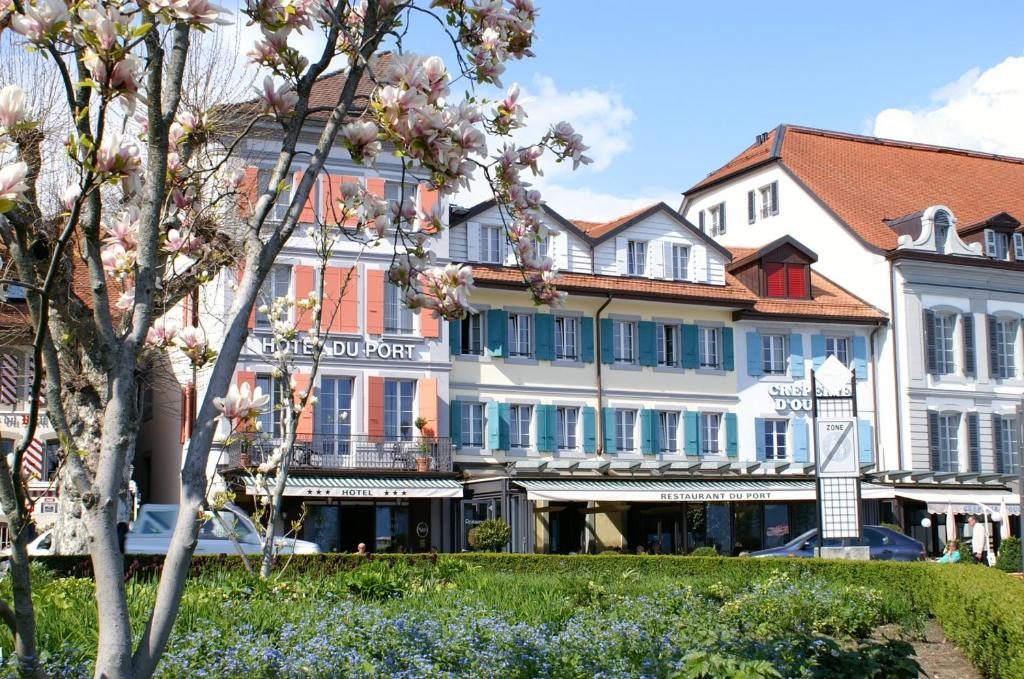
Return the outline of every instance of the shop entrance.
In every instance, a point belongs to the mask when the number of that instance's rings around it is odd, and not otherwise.
[[[317,543],[323,551],[356,552],[360,543],[364,543],[370,552],[400,552],[417,550],[426,551],[430,546],[428,540],[430,525],[429,501],[414,501],[406,502],[328,505],[329,504],[310,505],[305,523],[303,537]],[[428,528],[422,539],[413,540],[410,530],[410,515]]]
[[[646,553],[661,554],[673,554],[682,551],[682,510],[678,505],[666,506],[636,506],[628,515],[628,524],[627,543],[632,549],[637,550],[642,547]]]
[[[563,554],[574,553],[581,553],[583,549],[585,524],[585,514],[579,510],[584,506],[574,503],[564,505],[563,509],[550,512],[550,552]],[[552,503],[552,507],[557,507],[559,503]]]

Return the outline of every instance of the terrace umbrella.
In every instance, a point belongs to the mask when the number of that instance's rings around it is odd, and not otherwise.
[[[1009,515],[1005,501],[1005,499],[1002,499],[1000,507],[1001,524],[1000,529],[1001,539],[1005,539],[1011,536],[1011,532]]]
[[[951,504],[948,503],[946,517],[946,542],[958,539],[956,521],[956,517]]]

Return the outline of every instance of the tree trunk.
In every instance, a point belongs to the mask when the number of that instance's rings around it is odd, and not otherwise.
[[[59,474],[57,483],[58,493],[58,516],[53,528],[53,538],[54,554],[85,555],[89,553],[89,535],[83,503],[83,499],[72,481],[66,468],[62,468]]]
[[[43,677],[44,675],[39,665],[34,607],[31,595],[31,583],[27,550],[28,538],[27,530],[17,526],[18,521],[14,520],[11,524],[13,531],[11,547],[10,569],[14,606],[14,619],[16,627],[14,638],[14,651],[18,658],[19,672],[22,677]]]
[[[93,537],[92,558],[98,610],[103,612],[98,621],[98,640],[96,666],[94,676],[98,679],[132,679],[132,636],[124,580],[124,560],[119,548],[117,533],[117,498],[111,498],[100,507],[88,512],[88,524]]]

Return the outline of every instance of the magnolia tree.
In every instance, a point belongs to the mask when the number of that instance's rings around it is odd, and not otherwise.
[[[69,118],[60,161],[47,155],[45,133],[25,112],[23,91],[13,87],[0,93],[0,118],[5,144],[0,161],[0,232],[18,283],[27,289],[35,364],[45,367],[46,410],[62,444],[62,512],[79,513],[94,572],[98,619],[96,677],[150,677],[173,630],[202,516],[208,510],[206,469],[219,418],[254,414],[263,398],[232,385],[234,367],[248,334],[247,322],[266,274],[293,233],[327,156],[340,145],[356,163],[371,165],[385,150],[444,197],[466,186],[475,174],[489,182],[503,210],[525,286],[538,304],[559,303],[552,264],[537,248],[546,235],[539,217],[540,195],[526,182],[545,153],[575,165],[588,162],[581,138],[565,123],[554,126],[534,144],[520,147],[509,138],[525,119],[515,86],[494,103],[474,95],[476,84],[498,85],[507,61],[530,56],[536,12],[530,0],[434,0],[431,4],[394,0],[248,0],[239,18],[258,27],[261,35],[247,56],[266,76],[254,102],[242,108],[251,118],[244,126],[217,124],[224,105],[197,111],[183,108],[183,86],[192,38],[231,20],[223,9],[204,0],[0,0],[0,25],[51,62],[58,75]],[[150,613],[133,636],[118,537],[137,434],[140,378],[165,352],[175,352],[205,371],[208,385],[184,453],[181,475],[181,508]],[[436,266],[432,246],[445,221],[439,209],[423,215],[411,199],[391,203],[349,184],[337,207],[353,216],[334,225],[344,232],[391,240],[396,248],[389,278],[406,290],[406,305],[456,319],[471,311],[472,272],[463,265]],[[20,470],[37,422],[38,399],[32,397],[29,430],[10,458],[0,458],[0,504],[12,526],[12,601],[0,609],[0,618],[11,628],[23,674],[41,674],[26,550],[29,497]],[[174,331],[161,317],[233,259],[237,252],[240,277],[215,355],[199,329]],[[253,128],[268,124],[278,127],[270,176],[241,215],[233,208],[248,191],[239,151]],[[402,53],[402,38],[415,24],[434,31],[454,61]],[[66,161],[71,175],[55,209],[48,209],[38,189],[44,167]],[[314,82],[330,68],[341,67],[344,84],[334,102],[312,104]],[[270,217],[294,170],[303,169],[282,219]],[[296,47],[316,39],[324,47],[313,61],[305,58]],[[471,94],[454,101],[449,88],[460,79]],[[300,133],[317,138],[311,152],[299,147]],[[44,391],[43,370],[33,376],[33,396]],[[360,81],[372,84],[368,99],[356,98]]]

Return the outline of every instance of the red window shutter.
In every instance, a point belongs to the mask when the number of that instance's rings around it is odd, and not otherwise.
[[[380,377],[367,377],[367,411],[368,415],[367,426],[367,434],[372,437],[384,437],[384,378]]]
[[[297,265],[295,268],[295,288],[296,300],[300,301],[306,298],[309,294],[315,290],[315,274],[313,266],[303,265]],[[308,331],[313,327],[314,314],[313,310],[309,309],[296,308],[295,312],[297,316],[296,328],[300,331]]]
[[[764,268],[766,283],[766,296],[771,297],[786,297],[786,287],[785,264],[774,262],[765,262]]]
[[[181,390],[181,412],[180,443],[183,444],[189,440],[193,432],[193,424],[195,420],[196,400],[196,391],[195,386],[192,382],[188,382]]]
[[[418,189],[418,208],[428,219],[438,202],[439,196],[437,190],[431,190],[426,182],[420,182]],[[428,228],[427,231],[432,232],[432,228]]]
[[[299,413],[296,423],[296,434],[300,440],[308,440],[312,438],[314,427],[314,418],[313,413],[314,405],[311,399],[307,400],[305,408]],[[295,373],[294,377],[296,385],[295,396],[296,402],[301,398],[300,393],[311,389],[311,375],[308,373]]]
[[[341,307],[338,319],[332,326],[332,331],[347,333],[359,333],[359,271],[357,267],[351,268],[343,268],[339,270],[340,285],[343,290],[341,297]]]
[[[794,298],[808,298],[807,269],[806,265],[800,264],[790,264],[787,268],[787,273],[789,293],[789,297]]]
[[[315,207],[316,191],[316,183],[314,182],[306,201],[300,213],[299,223],[308,224],[312,224],[316,222],[316,211]],[[295,173],[294,182],[294,187],[297,187],[303,179],[304,172],[300,171]]]
[[[325,223],[332,225],[337,223],[343,216],[338,206],[338,202],[343,198],[342,185],[346,183],[360,184],[360,178],[353,176],[331,176],[325,175],[322,188],[321,214]],[[344,226],[353,226],[359,221],[353,217],[344,221]]]
[[[249,371],[236,371],[236,380],[238,385],[249,384],[251,392],[256,388],[256,373]]]
[[[384,329],[385,270],[381,269],[367,269],[366,274],[367,281],[366,298],[366,321],[368,334],[383,335]]]
[[[383,198],[385,194],[385,180],[378,178],[366,178],[366,187],[369,193],[379,198]]]
[[[438,428],[438,382],[436,378],[420,378],[418,384],[419,416],[425,419],[427,423],[423,429],[423,435],[432,437],[437,436]]]
[[[248,217],[252,215],[259,196],[258,175],[258,171],[256,167],[244,169],[244,178],[239,188],[238,199],[238,205],[240,213],[244,217]]]

